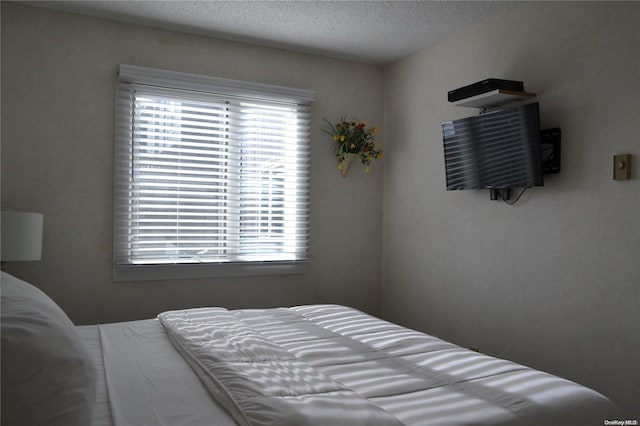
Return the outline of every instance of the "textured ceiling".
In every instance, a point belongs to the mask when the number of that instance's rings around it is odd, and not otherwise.
[[[27,4],[142,24],[276,47],[378,64],[393,62],[470,25],[474,25],[511,7],[512,2],[474,1],[26,1]]]

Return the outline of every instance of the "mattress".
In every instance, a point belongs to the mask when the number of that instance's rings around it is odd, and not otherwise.
[[[246,329],[296,358],[297,365],[304,363],[305,374],[313,370],[312,376],[321,376],[358,395],[405,425],[531,425],[602,424],[604,420],[619,417],[619,411],[607,398],[592,390],[567,380],[508,361],[473,352],[431,336],[384,321],[347,307],[335,305],[313,305],[290,308],[228,311],[221,308],[212,308],[232,315],[241,325],[228,328],[244,330],[240,338],[226,336],[225,341],[240,341],[246,337]],[[213,396],[222,392],[233,397],[238,377],[227,378],[231,385],[226,387],[224,379],[209,376],[207,369],[193,369],[172,343],[158,319],[79,327],[103,374],[99,387],[93,426],[154,425],[180,426],[185,425],[233,425],[237,423]],[[247,368],[239,372],[250,380],[254,370],[261,376],[259,365],[246,364]],[[292,396],[284,389],[275,393],[302,400],[308,395]],[[249,424],[274,424],[258,417]],[[221,325],[209,324],[214,335]],[[299,424],[330,424],[309,420]],[[224,348],[224,357],[237,356]],[[257,389],[258,394],[272,392],[272,386],[269,391]],[[179,313],[188,318],[192,310]],[[266,380],[270,386],[280,380]],[[215,346],[215,339],[204,345]],[[223,388],[211,389],[212,383]]]

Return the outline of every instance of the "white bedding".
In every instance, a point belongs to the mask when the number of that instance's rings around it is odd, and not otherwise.
[[[285,346],[285,342],[329,342],[341,337],[306,320],[303,316],[293,310],[281,309],[231,312],[222,308],[203,308],[163,313],[159,317],[174,344],[204,381],[210,391],[241,426],[264,425],[295,426],[309,424],[345,424],[355,426],[402,426],[395,417],[363,396],[331,378],[313,366],[297,352]],[[359,360],[379,358],[369,349],[361,345],[350,349]]]
[[[222,394],[230,412],[240,411],[243,415],[235,417],[243,424],[275,424],[279,418],[273,407],[284,407],[288,415],[302,418],[315,411],[320,424],[335,424],[340,418],[333,418],[335,385],[367,399],[372,407],[360,415],[370,417],[362,423],[415,424],[484,424],[541,425],[599,423],[615,415],[616,408],[600,394],[566,380],[510,362],[493,358],[463,349],[439,339],[386,322],[350,308],[333,305],[315,305],[281,309],[227,311],[221,308],[207,308],[165,313],[160,318],[181,352],[203,371],[212,394]],[[301,406],[296,402],[312,395],[314,403]],[[381,418],[375,410],[381,408],[395,419]],[[351,404],[353,400],[345,394],[346,403]],[[316,410],[317,406],[327,407],[326,411]]]
[[[157,319],[78,327],[84,340],[88,345],[98,365],[99,380],[96,405],[92,426],[236,426],[235,422],[216,401],[212,399],[196,375],[173,347]]]
[[[192,326],[201,327],[201,335],[211,334],[208,345],[216,349],[212,353],[201,347],[206,360],[191,350],[179,349],[202,366],[213,365],[217,362],[244,362],[238,376],[212,377],[210,368],[200,368],[196,374],[173,346],[157,319],[99,326],[110,405],[114,426],[168,425],[210,425],[223,426],[236,424],[211,395],[226,394],[231,413],[244,403],[237,399],[238,389],[251,390],[250,394],[285,395],[291,392],[291,382],[296,390],[317,386],[312,392],[285,397],[299,402],[314,401],[323,391],[353,394],[390,416],[389,424],[422,425],[547,425],[602,424],[605,419],[618,418],[620,414],[610,401],[596,392],[566,380],[507,361],[472,352],[436,338],[383,321],[349,308],[333,305],[315,305],[273,310],[235,310],[214,309],[216,315],[223,313],[227,326],[194,322]],[[237,418],[252,425],[273,424],[314,424],[351,424],[351,422],[310,420],[309,416],[314,410],[297,410],[302,404],[284,404],[288,414],[278,415],[262,398],[255,407],[261,407]],[[250,360],[265,349],[295,363],[305,373],[291,376],[269,375],[264,365]],[[207,310],[178,312],[183,322],[179,328],[189,329],[189,321]],[[242,344],[233,344],[245,340],[247,331],[263,344],[253,350]],[[185,336],[173,335],[177,343],[197,334],[192,327]],[[103,417],[93,426],[110,426]],[[309,377],[322,377],[323,383],[309,382]],[[290,382],[286,387],[278,389],[272,384]],[[284,363],[281,370],[290,370],[290,364]],[[232,370],[227,366],[221,370],[226,374]],[[338,385],[339,390],[321,387]],[[277,364],[270,364],[270,369],[278,369]],[[267,388],[257,387],[262,382]]]
[[[87,326],[78,326],[76,327],[83,341],[87,347],[95,363],[97,370],[97,380],[96,399],[93,414],[93,426],[112,426],[111,413],[109,405],[109,399],[106,385],[104,365],[102,351],[102,346],[100,340],[100,333],[97,325],[91,325]]]

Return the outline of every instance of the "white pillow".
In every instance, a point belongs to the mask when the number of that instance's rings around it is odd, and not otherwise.
[[[1,276],[1,381],[2,414],[1,425],[6,426],[25,426],[29,425],[48,426],[84,426],[91,425],[96,392],[96,367],[75,326],[63,311],[43,292],[29,284],[3,272]]]

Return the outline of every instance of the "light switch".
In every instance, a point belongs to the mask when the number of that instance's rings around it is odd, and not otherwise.
[[[623,155],[614,155],[613,168],[613,180],[626,180],[630,179],[631,169],[631,154],[625,154]]]

